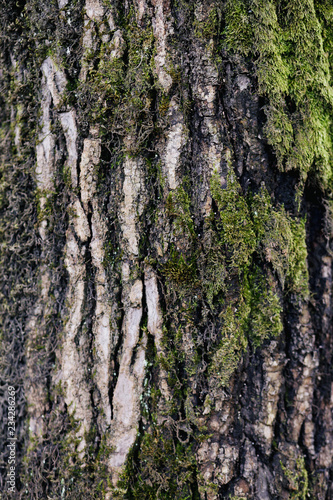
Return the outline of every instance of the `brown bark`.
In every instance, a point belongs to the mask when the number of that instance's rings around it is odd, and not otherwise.
[[[291,47],[307,42],[307,34],[320,53],[321,81],[331,81],[332,63],[329,48],[331,6],[323,2],[306,1],[309,29],[287,49],[272,27],[275,19],[286,35],[293,19],[291,2],[239,2],[140,0],[122,2],[101,0],[36,2],[31,0],[2,4],[1,65],[1,260],[1,411],[2,431],[1,486],[3,498],[109,498],[278,499],[333,499],[332,266],[332,173],[319,155],[328,143],[318,126],[318,139],[302,104],[306,101],[314,114],[315,83],[299,101],[291,75],[288,89],[270,91],[262,72],[277,74],[277,89],[282,70],[260,38],[264,32],[296,69],[302,58]],[[6,478],[9,457],[7,419],[8,385],[16,388],[16,493],[9,492]],[[281,118],[281,137],[276,139],[272,116],[280,106],[293,127],[291,146],[281,153],[289,128]],[[300,138],[307,135],[318,145],[308,168],[302,166],[311,153],[300,150]],[[244,49],[242,35],[251,28],[254,44]],[[239,10],[241,28],[232,24],[231,13]],[[265,9],[273,9],[273,20],[265,22]],[[318,75],[314,59],[308,74]],[[324,123],[332,134],[331,120]]]

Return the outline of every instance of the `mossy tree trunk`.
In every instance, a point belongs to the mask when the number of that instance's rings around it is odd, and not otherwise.
[[[2,419],[1,498],[246,499],[333,499],[332,262],[332,202],[333,12],[331,0],[26,0],[1,3],[1,198],[1,403]],[[6,481],[9,454],[7,424],[8,385],[16,390],[16,493],[9,492]]]

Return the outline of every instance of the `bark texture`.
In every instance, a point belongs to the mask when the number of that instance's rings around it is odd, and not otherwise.
[[[332,146],[333,72],[333,8],[330,0],[72,0],[10,0],[1,4],[0,254],[1,278],[1,498],[68,499],[306,499],[333,500],[332,258],[333,254]],[[8,456],[7,411],[8,385],[16,388],[16,492],[7,491]]]

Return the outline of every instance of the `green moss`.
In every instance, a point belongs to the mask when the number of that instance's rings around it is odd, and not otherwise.
[[[259,347],[266,339],[280,334],[283,328],[281,298],[282,292],[295,294],[302,298],[308,298],[308,288],[307,253],[305,237],[305,221],[293,219],[282,207],[274,208],[267,191],[263,189],[255,195],[243,196],[237,181],[228,176],[226,187],[223,189],[217,172],[211,179],[211,191],[218,210],[212,219],[216,229],[215,239],[211,238],[215,250],[214,257],[207,252],[203,267],[209,278],[220,270],[219,285],[212,289],[202,280],[203,291],[211,308],[218,307],[215,298],[219,293],[221,304],[225,303],[222,319],[221,340],[219,346],[213,350],[209,372],[219,385],[226,385],[237,366],[249,340],[255,347]],[[276,280],[274,275],[279,279],[280,291]],[[238,270],[238,274],[233,273],[234,268]]]
[[[170,103],[170,98],[167,94],[163,93],[162,94],[159,104],[159,112],[162,117],[165,117],[169,109]]]
[[[190,445],[182,445],[174,436],[171,428],[166,425],[162,427],[154,426],[150,432],[146,432],[141,440],[138,455],[134,462],[135,446],[129,456],[125,470],[118,484],[118,491],[114,492],[115,498],[135,499],[166,500],[172,498],[182,500],[199,498],[193,495],[191,486],[194,482],[196,473],[196,461]]]
[[[193,219],[191,215],[190,197],[182,186],[173,192],[170,192],[166,200],[166,211],[172,225],[172,232],[174,237],[177,241],[177,247],[172,243],[170,246],[168,260],[160,269],[161,274],[167,278],[168,287],[175,290],[181,296],[187,295],[200,285],[198,276],[197,265],[197,251],[195,247],[197,243],[197,236],[195,230]]]
[[[194,29],[195,35],[199,38],[208,40],[214,38],[218,36],[220,32],[221,20],[221,12],[220,8],[216,5],[212,5],[205,19],[201,21],[197,21],[197,19],[194,23]]]
[[[289,254],[291,250],[292,241],[293,237],[289,221],[283,209],[280,211],[273,212],[267,222],[266,229],[262,242],[264,249],[266,260],[271,263],[273,268],[276,271],[283,288],[285,283],[285,279],[289,268]]]
[[[175,65],[171,59],[168,59],[168,66],[166,69],[166,71],[170,76],[172,80],[173,84],[180,85],[182,82],[182,71],[180,65]]]
[[[195,239],[196,235],[194,227],[193,219],[191,215],[191,202],[190,198],[188,194],[185,190],[183,186],[178,187],[174,192],[170,192],[167,198],[166,203],[166,208],[168,216],[172,219],[173,223],[173,227],[175,232],[186,236],[191,239],[191,238]]]
[[[219,386],[226,385],[234,372],[249,341],[256,348],[269,338],[280,334],[283,329],[281,295],[293,293],[302,298],[308,298],[308,274],[306,260],[305,221],[294,219],[281,207],[275,208],[267,191],[264,187],[255,195],[243,195],[238,181],[229,174],[226,186],[222,187],[219,175],[214,173],[211,180],[211,191],[217,209],[208,220],[204,239],[200,239],[193,222],[189,198],[183,188],[169,195],[167,202],[167,212],[172,221],[173,232],[182,251],[172,245],[167,262],[159,269],[166,279],[171,301],[178,300],[183,304],[178,310],[189,325],[196,309],[196,300],[203,300],[216,319],[220,311],[221,326],[218,345],[213,342],[210,347],[209,372]],[[200,339],[194,339],[191,360],[185,365],[188,376],[194,374],[201,361]],[[183,363],[178,353],[184,349],[182,338],[183,326],[179,326],[177,336],[178,348],[173,340],[174,349],[170,349],[170,356]],[[167,372],[176,373],[176,366],[171,369],[165,358],[162,364]]]
[[[163,331],[162,345],[164,346],[163,353],[158,356],[157,361],[159,367],[160,365],[167,375],[168,386],[172,391],[173,398],[167,406],[168,408],[168,414],[172,414],[176,411],[179,404],[179,400],[181,400],[183,396],[183,389],[178,370],[179,366],[183,364],[186,357],[183,349],[182,340],[182,332],[180,326],[176,331],[173,327],[168,329],[164,326]]]
[[[295,500],[297,499],[302,500],[306,500],[309,496],[309,484],[308,473],[305,466],[305,462],[304,457],[299,457],[296,461],[294,470],[290,470],[285,466],[281,463],[282,470],[289,483],[289,488],[292,492],[289,498]]]
[[[63,181],[67,189],[69,190],[73,189],[72,188],[71,169],[69,165],[65,163],[63,166],[62,171],[62,175]]]
[[[280,170],[300,170],[303,183],[308,173],[312,168],[324,189],[328,189],[332,182],[332,171],[331,166],[333,153],[332,136],[332,115],[333,95],[331,71],[332,61],[329,50],[332,45],[333,36],[328,20],[332,19],[332,7],[325,2],[314,2],[310,0],[302,2],[288,1],[282,6],[273,1],[255,0],[249,4],[246,0],[239,0],[235,2],[227,2],[225,9],[225,20],[226,26],[224,34],[225,43],[231,51],[254,56],[259,88],[259,92],[267,98],[267,104],[264,108],[267,119],[265,130],[266,137],[275,150]],[[317,18],[315,5],[319,14]]]
[[[198,283],[196,277],[196,263],[193,259],[189,262],[186,261],[183,255],[176,250],[174,248],[171,252],[170,257],[166,264],[162,267],[162,274],[169,280],[178,288],[185,288],[192,289],[196,287]]]
[[[211,179],[211,192],[219,211],[219,218],[217,221],[217,226],[222,244],[226,247],[227,261],[230,266],[236,268],[245,268],[250,262],[251,256],[255,250],[256,240],[253,224],[250,215],[249,209],[245,199],[242,195],[239,184],[231,175],[228,177],[226,189],[222,189],[220,179],[217,173],[214,173]]]
[[[281,302],[277,294],[274,290],[274,284],[267,279],[259,269],[255,268],[245,277],[244,282],[243,294],[245,301],[248,305],[250,310],[247,326],[248,336],[251,340],[254,346],[258,347],[262,344],[264,340],[270,337],[277,336],[282,332],[283,328],[281,317],[282,313],[282,309]]]
[[[322,30],[323,48],[328,57],[329,62],[330,66],[331,73],[333,69],[333,6],[330,0],[315,0],[314,4],[316,12],[317,17],[320,22]]]
[[[209,375],[214,378],[218,386],[226,386],[237,367],[250,339],[255,348],[261,346],[265,339],[279,335],[283,328],[281,317],[282,309],[279,297],[273,292],[272,283],[267,282],[265,278],[257,268],[248,273],[244,279],[242,292],[240,298],[235,302],[227,307],[221,316],[222,323],[221,338],[218,348],[213,354],[211,363],[209,367]]]
[[[289,216],[282,207],[278,210],[271,208],[269,212],[269,217],[265,225],[265,232],[261,240],[261,250],[265,257],[267,262],[271,264],[279,279],[283,289],[286,287],[289,292],[293,292],[304,298],[308,297],[308,279],[306,238],[305,229],[305,220],[300,220],[296,221]]]
[[[283,288],[286,282],[289,290],[306,297],[308,293],[308,274],[306,260],[307,256],[305,226],[305,220],[295,220],[281,207],[277,209],[273,207],[267,191],[263,188],[257,195],[245,197],[242,195],[239,183],[230,176],[228,176],[226,188],[222,188],[219,176],[216,172],[211,178],[211,192],[219,210],[218,219],[215,218],[218,231],[220,244],[225,246],[227,257],[227,264],[232,268],[238,268],[244,271],[252,262],[254,253],[258,254],[265,260],[271,264],[279,279]],[[219,248],[217,245],[217,256]]]
[[[40,223],[45,220],[49,221],[54,212],[55,206],[54,208],[55,203],[56,193],[55,191],[48,190],[44,190],[36,189],[37,213],[38,222]]]
[[[329,163],[329,153],[332,149],[329,133],[329,110],[332,104],[332,90],[329,84],[328,62],[322,47],[321,28],[315,14],[312,0],[304,2],[289,2],[285,8],[279,24],[276,23],[274,29],[277,34],[273,44],[281,55],[281,61],[273,60],[262,51],[263,44],[261,35],[262,31],[261,26],[257,25],[257,50],[261,54],[258,59],[258,73],[260,88],[270,99],[266,129],[269,142],[275,147],[276,143],[280,168],[291,169],[299,169],[305,176],[312,166],[322,171],[320,175],[322,182],[327,186],[327,180],[324,172]],[[296,109],[293,113],[287,111],[285,95],[289,95]],[[262,5],[258,1],[255,11],[258,21],[261,21]],[[277,75],[273,74],[275,67],[280,73],[285,75],[283,81],[277,79]],[[267,82],[272,77],[273,88],[278,89],[278,94]],[[261,61],[265,62],[264,71],[260,72]],[[285,135],[285,129],[289,133],[283,141],[278,138]],[[284,124],[287,128],[279,128],[279,123]],[[291,135],[291,126],[293,131]]]
[[[206,251],[203,248],[203,254],[199,260],[198,264],[199,268],[201,286],[204,291],[206,299],[211,309],[214,309],[214,302],[216,298],[227,292],[227,286],[228,274],[226,262],[226,258],[224,254],[222,245],[214,233],[212,231],[211,240]]]
[[[111,57],[112,45],[103,44],[99,53],[100,61],[97,70],[91,69],[89,73],[89,82],[91,91],[95,94],[99,94],[99,98],[92,111],[96,122],[103,119],[107,110],[111,104],[118,105],[123,97],[125,72],[124,63],[121,58]]]
[[[306,241],[305,220],[296,221],[290,219],[290,223],[292,235],[292,239],[289,257],[289,265],[287,275],[287,286],[289,290],[304,298],[308,298],[309,294],[309,277],[307,265],[307,252]]]
[[[86,55],[86,63],[90,67],[87,80],[79,85],[77,94],[84,116],[88,115],[88,120],[100,124],[102,135],[115,134],[121,137],[132,138],[124,146],[128,153],[135,154],[144,143],[154,128],[152,117],[153,87],[156,80],[154,73],[154,67],[155,41],[151,24],[144,28],[138,26],[136,20],[135,13],[132,8],[127,17],[123,18],[122,40],[109,43],[102,43],[99,52]],[[116,45],[120,43],[120,48]]]
[[[248,13],[249,9],[245,2],[242,0],[228,0],[225,4],[224,11],[225,25],[225,29],[223,33],[224,43],[230,50],[240,52],[246,55],[249,53],[251,47],[253,36],[253,31]]]
[[[241,357],[247,346],[247,340],[245,331],[248,318],[250,312],[249,308],[242,299],[238,303],[228,306],[222,315],[222,323],[223,323],[221,335],[222,337],[219,346],[213,355],[209,368],[209,374],[214,380],[217,386],[226,386],[229,382],[230,378],[238,366]]]
[[[283,290],[294,293],[303,298],[307,298],[309,293],[308,288],[308,278],[305,220],[300,218],[296,219],[292,218],[286,211],[283,206],[278,208],[274,208],[270,198],[266,189],[262,189],[259,193],[249,199],[250,209],[256,235],[257,239],[257,251],[265,261],[270,263],[272,267],[279,279]]]

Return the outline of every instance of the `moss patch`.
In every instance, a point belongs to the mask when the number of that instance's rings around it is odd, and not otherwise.
[[[193,320],[198,303],[213,315],[215,323],[222,325],[215,341],[208,341],[209,374],[221,385],[227,384],[249,342],[257,349],[267,338],[281,334],[282,328],[282,295],[295,294],[301,298],[308,298],[308,275],[306,259],[305,221],[292,218],[283,207],[274,207],[268,192],[263,187],[257,194],[244,196],[238,182],[232,175],[228,175],[226,187],[222,187],[219,175],[215,173],[211,180],[211,190],[215,205],[203,239],[198,233],[193,221],[189,199],[183,187],[168,196],[167,206],[178,248],[172,245],[167,262],[163,265],[161,272],[165,278],[170,301],[179,300],[177,309],[189,325]],[[191,353],[193,363],[187,362],[189,375],[194,372],[202,357],[201,337],[193,329]],[[180,324],[178,332],[182,335],[184,325]],[[176,356],[172,349],[169,355]]]
[[[98,124],[101,128],[101,134],[107,137],[111,134],[123,138],[128,138],[124,149],[131,154],[135,154],[143,146],[154,129],[154,124],[152,119],[153,89],[156,79],[154,75],[154,65],[155,41],[152,27],[150,22],[144,27],[137,26],[135,13],[132,8],[128,15],[123,18],[121,29],[114,33],[111,42],[102,43],[98,51],[86,55],[86,63],[89,69],[86,82],[78,84],[77,89],[70,94],[79,98],[79,105],[82,110],[82,119]],[[162,112],[165,113],[167,103],[162,94],[161,102]]]
[[[226,310],[222,315],[222,326],[220,343],[212,357],[209,369],[209,374],[217,386],[226,386],[234,372],[237,368],[241,357],[247,346],[247,340],[245,332],[246,324],[250,312],[249,308],[243,300],[241,300],[235,304],[228,306]]]
[[[119,482],[119,493],[115,492],[115,498],[137,499],[166,500],[173,498],[181,500],[190,499],[200,500],[198,496],[194,495],[191,485],[195,483],[196,467],[196,462],[191,445],[184,446],[176,439],[172,430],[167,424],[161,427],[154,427],[148,432],[144,436],[140,444],[139,451],[134,463],[132,455],[128,458],[126,471]],[[141,474],[137,475],[137,464],[139,464]]]
[[[301,500],[306,500],[309,496],[309,484],[308,473],[305,466],[305,462],[304,457],[300,457],[296,459],[295,467],[292,471],[281,463],[281,466],[285,476],[289,484],[289,488],[291,492],[290,498],[294,500],[298,499]]]
[[[329,49],[332,44],[332,31],[329,27],[329,21],[332,17],[332,7],[325,3],[309,1],[299,2],[281,2],[256,0],[252,2],[244,0],[226,2],[224,41],[229,50],[254,57],[260,93],[267,98],[265,131],[268,143],[272,145],[275,151],[279,168],[283,170],[299,169],[304,182],[309,170],[316,172],[317,177],[324,189],[330,189],[332,182],[332,116],[333,94],[331,71],[332,63]]]

